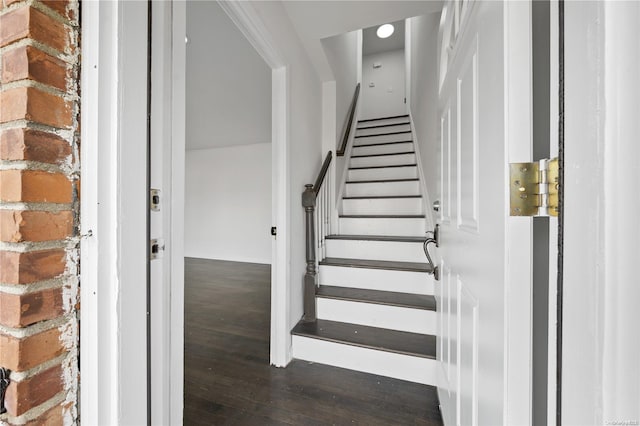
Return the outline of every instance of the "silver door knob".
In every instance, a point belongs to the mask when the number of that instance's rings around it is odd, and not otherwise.
[[[440,202],[441,201],[437,200],[433,202],[433,210],[437,212],[440,210]]]

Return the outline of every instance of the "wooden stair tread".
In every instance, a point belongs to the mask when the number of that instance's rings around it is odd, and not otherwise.
[[[388,145],[412,143],[413,142],[412,138],[411,140],[397,141],[386,142],[378,143],[363,144],[353,145],[354,148],[363,147],[371,147]]]
[[[362,259],[332,258],[328,257],[319,262],[320,265],[335,266],[373,269],[378,269],[402,271],[419,272],[430,273],[432,269],[428,263],[407,262],[393,261],[386,261]]]
[[[385,218],[392,219],[397,218],[402,219],[417,218],[422,219],[420,218],[425,218],[425,214],[419,215],[412,215],[390,214],[351,214],[349,215],[340,215],[339,218]]]
[[[353,138],[355,139],[369,137],[376,137],[393,135],[402,134],[412,133],[411,130],[407,130],[409,131],[400,131],[394,132],[380,133],[365,135],[357,135]]]
[[[346,181],[345,184],[351,184],[370,183],[375,183],[394,182],[413,181],[417,181],[420,179],[416,178],[399,178],[395,179],[386,179],[368,180],[364,180]]]
[[[326,239],[343,240],[350,240],[373,241],[400,242],[423,243],[427,237],[420,237],[398,236],[387,236],[365,235],[329,235],[325,237]]]
[[[377,304],[418,309],[436,311],[436,304],[435,297],[431,295],[424,295],[385,291],[331,286],[321,285],[316,292],[317,297],[358,302],[370,303]]]
[[[415,154],[415,152],[413,151],[404,151],[406,152],[388,153],[375,154],[357,155],[352,155],[351,158],[357,158],[372,157],[391,156],[404,155],[411,154]]]
[[[418,357],[436,359],[436,337],[432,335],[427,335],[352,324],[325,320],[317,320],[313,322],[299,322],[292,331],[293,335],[301,336],[372,349]]]
[[[411,123],[407,121],[408,122],[392,123],[393,124],[376,125],[364,127],[357,127],[356,130],[362,130],[374,128],[387,127],[397,126],[404,125],[408,125]]]
[[[358,123],[361,123],[375,121],[388,119],[392,119],[405,117],[409,117],[409,115],[408,114],[404,114],[402,115],[390,116],[377,118],[367,119],[362,120],[358,120]]]
[[[422,196],[420,195],[391,195],[377,196],[373,196],[369,195],[371,196],[353,196],[349,197],[345,196],[341,198],[344,200],[365,199],[395,199],[416,198],[422,198]]]
[[[374,169],[387,168],[408,167],[417,167],[417,163],[411,163],[413,164],[408,164],[388,165],[373,166],[353,167],[349,167],[349,170],[353,170]]]

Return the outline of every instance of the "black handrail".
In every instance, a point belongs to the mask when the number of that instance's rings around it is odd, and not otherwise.
[[[344,156],[353,122],[355,115],[356,108],[360,90],[360,83],[358,83],[355,90],[347,118],[348,118],[346,125],[343,129],[343,135],[342,142],[340,147],[336,153],[339,156]]]
[[[321,187],[323,183],[332,160],[332,153],[333,152],[329,151],[324,161],[321,169],[313,187],[313,191],[315,192],[317,197]]]

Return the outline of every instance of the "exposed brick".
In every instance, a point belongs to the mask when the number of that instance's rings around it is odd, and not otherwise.
[[[39,251],[20,253],[21,252],[0,251],[0,282],[8,284],[26,284],[54,278],[59,276],[65,271],[66,265],[66,254],[64,249],[49,249]]]
[[[0,324],[9,327],[25,327],[41,321],[54,319],[63,314],[62,291],[59,287],[52,289],[47,289],[31,293],[19,295],[0,292]]]
[[[14,416],[18,416],[23,414],[30,409],[35,407],[45,402],[60,392],[63,386],[61,365],[57,365],[25,380],[18,382],[12,382],[8,388],[5,399],[6,406],[8,413]]]
[[[70,6],[69,0],[41,0],[41,2],[61,15],[66,18],[71,20],[75,20],[76,16],[75,17],[75,12]]]
[[[58,405],[53,407],[45,412],[41,414],[35,419],[25,422],[13,423],[10,421],[6,422],[10,426],[59,426],[64,424],[63,417],[64,417],[63,413],[64,407],[63,405]]]
[[[5,160],[28,160],[54,164],[61,164],[67,161],[71,154],[71,146],[67,141],[55,134],[24,128],[5,129],[0,134],[0,159]]]
[[[69,37],[68,34],[68,29],[65,25],[58,21],[32,7],[26,5],[0,16],[0,47],[5,46],[13,42],[26,38],[30,38],[49,46],[59,51],[64,52],[68,46]]]
[[[0,210],[0,241],[11,242],[16,242],[29,241],[33,242],[57,240],[66,238],[71,235],[73,227],[73,215],[71,211],[52,212],[38,211]]]
[[[60,128],[67,128],[71,126],[72,122],[72,113],[70,104],[61,97],[41,90],[33,87],[19,87],[0,92],[0,123],[23,119]]]
[[[66,89],[67,66],[63,61],[51,56],[32,46],[21,46],[5,52],[2,54],[2,63],[0,76],[3,83],[7,83],[24,79],[29,79],[64,90]]]
[[[0,334],[0,365],[1,365],[13,371],[25,371],[54,358],[60,355],[65,351],[62,343],[60,339],[60,332],[56,329],[50,329],[22,339],[7,335]]]
[[[0,170],[0,201],[13,202],[71,203],[72,199],[72,185],[68,178],[63,174],[59,173],[53,173],[37,170]]]

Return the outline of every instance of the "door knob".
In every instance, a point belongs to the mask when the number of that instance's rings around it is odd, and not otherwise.
[[[437,212],[439,212],[440,208],[440,202],[441,201],[437,200],[433,202],[433,210]]]

